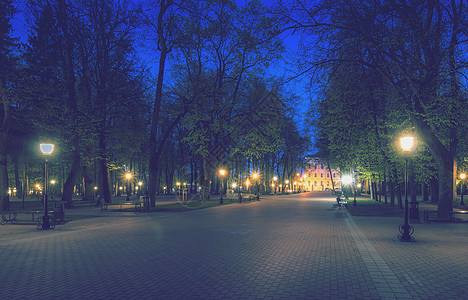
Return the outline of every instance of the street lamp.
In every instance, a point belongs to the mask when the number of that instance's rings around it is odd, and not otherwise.
[[[222,169],[220,169],[219,172],[219,174],[221,178],[221,183],[222,185],[220,195],[220,204],[223,204],[223,198],[224,182],[224,177],[226,173],[226,170]]]
[[[287,180],[285,181],[286,189],[286,193],[289,193],[290,188],[289,184],[289,180]]]
[[[464,204],[465,206],[463,197],[464,193],[464,182],[466,178],[466,173],[462,173],[460,174],[461,184],[461,197],[460,206],[464,206]]]
[[[132,177],[132,174],[128,172],[125,175],[126,180],[127,178],[127,194],[126,201],[129,202],[130,200],[130,181]]]
[[[51,198],[52,200],[53,198],[53,192],[55,188],[54,188],[56,181],[55,180],[51,180],[50,182],[52,185],[51,192],[50,190]]]
[[[399,226],[399,230],[401,234],[398,237],[400,241],[405,242],[411,242],[415,239],[411,236],[415,230],[413,226],[409,225],[408,218],[408,157],[406,154],[405,159],[405,197],[404,220],[404,224]],[[411,136],[401,137],[400,142],[401,146],[404,153],[408,153],[411,152],[414,144],[414,137]]]
[[[47,193],[48,181],[48,174],[47,165],[48,161],[47,157],[51,155],[54,149],[54,145],[52,144],[40,144],[40,149],[41,151],[45,157],[45,164],[44,171],[45,175],[44,182],[44,215],[42,219],[42,225],[39,221],[38,229],[47,230],[51,228],[50,221],[50,217],[48,213],[48,197]]]
[[[140,181],[138,182],[139,190],[139,195],[142,195],[142,191],[141,188],[143,183]]]
[[[258,173],[253,173],[252,175],[255,181],[256,187],[256,191],[255,195],[257,196],[257,200],[259,200],[259,195],[260,195],[259,191],[259,187],[258,178],[259,177]]]
[[[273,182],[274,188],[274,194],[278,193],[277,192],[276,187],[276,182],[278,179],[277,175],[276,177],[275,175],[273,178],[274,184]]]

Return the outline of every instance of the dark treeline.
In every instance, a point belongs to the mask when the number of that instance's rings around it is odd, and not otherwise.
[[[37,184],[43,185],[43,159],[39,150],[39,143],[47,142],[55,144],[55,151],[49,159],[49,178],[57,182],[50,188],[70,205],[74,193],[79,192],[84,200],[93,200],[97,192],[108,203],[124,184],[129,190],[139,188],[149,195],[153,207],[158,193],[171,190],[176,181],[187,182],[193,192],[200,190],[205,198],[217,187],[217,170],[222,167],[228,170],[230,180],[235,181],[248,177],[253,170],[259,172],[264,183],[261,188],[268,192],[273,175],[285,178],[294,174],[307,148],[307,139],[301,135],[293,119],[293,95],[282,88],[279,81],[266,75],[269,66],[280,59],[284,49],[279,35],[281,31],[278,20],[259,1],[252,1],[239,8],[234,1],[147,1],[137,2],[96,0],[82,1],[57,0],[45,1],[28,1],[23,8],[8,0],[0,0],[0,58],[2,66],[0,73],[1,97],[0,185],[2,210],[9,210],[9,187],[17,196],[39,194]],[[12,38],[11,21],[18,8],[25,17],[28,36],[24,44]],[[133,173],[130,184],[123,178],[126,172]]]
[[[321,91],[319,100],[311,109],[310,113],[316,136],[316,144],[322,157],[345,172],[355,172],[365,179],[372,181],[372,188],[375,192],[378,186],[386,201],[389,190],[391,204],[395,203],[395,197],[401,195],[405,160],[398,139],[405,134],[414,134],[418,146],[408,158],[410,162],[410,182],[413,187],[417,183],[422,185],[423,196],[427,198],[429,185],[441,216],[452,211],[460,173],[466,172],[468,152],[467,127],[468,111],[466,71],[467,67],[468,8],[465,1],[434,0],[414,1],[355,1],[351,0],[307,2],[293,0],[284,2],[278,10],[288,29],[301,32],[304,41],[311,41],[302,45],[303,55],[309,63],[302,64],[304,72],[321,70],[315,73],[314,82],[319,82]]]

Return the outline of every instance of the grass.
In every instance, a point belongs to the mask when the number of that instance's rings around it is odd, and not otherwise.
[[[364,199],[357,199],[357,205],[353,207],[353,200],[350,198],[348,202],[348,210],[351,215],[356,216],[363,216],[386,217],[403,217],[404,210],[399,209],[397,205],[391,207],[389,203],[386,206],[384,202],[378,202],[374,200]]]

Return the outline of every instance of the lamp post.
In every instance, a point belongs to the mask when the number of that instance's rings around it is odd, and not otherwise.
[[[53,199],[54,186],[55,186],[56,181],[55,180],[51,180],[50,182],[52,185],[51,192],[50,190],[51,199]]]
[[[48,197],[47,193],[48,189],[47,190],[48,182],[48,174],[47,165],[48,161],[47,157],[51,155],[54,149],[54,145],[52,144],[40,144],[40,147],[41,151],[45,157],[45,164],[44,171],[45,175],[44,182],[44,215],[42,219],[42,224],[40,223],[37,228],[43,230],[47,230],[51,228],[50,221],[50,217],[48,213]]]
[[[258,201],[259,199],[259,188],[258,177],[259,177],[258,173],[253,173],[253,175],[252,175],[255,181],[256,187],[256,192],[255,194],[257,198]]]
[[[132,177],[132,174],[128,172],[125,175],[126,180],[127,178],[127,188],[126,186],[127,192],[126,201],[129,202],[130,200],[130,181]]]
[[[404,224],[399,226],[399,230],[400,234],[398,237],[401,242],[411,242],[415,239],[411,236],[415,230],[413,226],[409,225],[408,218],[408,157],[406,154],[405,159],[405,196],[404,219]],[[414,137],[407,136],[401,138],[400,141],[402,149],[405,154],[411,152],[414,142]]]
[[[222,169],[220,169],[219,172],[219,174],[221,178],[221,183],[222,187],[221,185],[220,198],[220,204],[223,204],[223,198],[224,182],[224,177],[226,173],[226,170]]]
[[[466,173],[462,173],[460,174],[461,184],[461,197],[460,206],[464,206],[464,204],[465,206],[463,197],[464,193],[464,182],[466,178]]]
[[[342,181],[344,185],[348,185],[351,189],[351,185],[353,184],[353,177],[350,175],[345,175],[344,177],[343,175]],[[354,200],[353,205],[356,206],[356,196],[354,192]],[[345,192],[346,198],[347,199],[348,197]]]
[[[285,183],[286,189],[286,193],[289,193],[290,188],[289,184],[289,180],[286,180]]]
[[[144,183],[140,181],[138,182],[139,190],[139,195],[141,196],[143,194],[141,189],[143,184]]]
[[[276,194],[277,193],[276,182],[278,179],[277,175],[276,177],[275,175],[273,178],[274,184],[273,182],[274,188],[274,194]]]

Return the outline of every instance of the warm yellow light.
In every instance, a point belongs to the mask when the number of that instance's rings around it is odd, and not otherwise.
[[[400,142],[401,146],[404,152],[408,152],[411,151],[414,144],[414,137],[411,136],[401,137]]]
[[[141,187],[143,183],[140,181],[139,180],[138,185]]]
[[[234,181],[232,184],[232,188],[236,188],[237,186],[237,185]]]
[[[464,180],[466,178],[466,174],[465,173],[461,173],[460,175],[460,179]]]
[[[176,182],[176,185],[179,186],[180,186],[180,182]]]
[[[220,169],[219,172],[220,176],[224,176],[226,174],[226,170],[222,169]]]
[[[250,181],[248,179],[246,182],[247,187],[250,183]]]
[[[273,178],[274,181],[277,181],[278,179],[277,175],[276,177],[275,175]]]
[[[131,173],[126,173],[125,176],[126,179],[131,179],[132,175]]]
[[[258,178],[258,174],[257,173],[253,173],[253,175],[252,175],[254,179]]]
[[[99,187],[95,186],[94,189],[97,190],[98,188]]]
[[[35,187],[39,189],[40,187],[40,185],[39,184],[34,185],[37,186]]]
[[[273,182],[271,186],[274,187],[275,185]]]
[[[289,180],[286,180],[285,183],[288,184],[289,184]]]
[[[50,182],[51,184],[55,184],[57,182],[55,180],[51,180]]]
[[[124,188],[121,186],[120,185],[119,190],[122,190]]]

